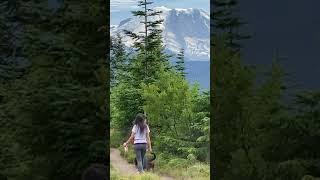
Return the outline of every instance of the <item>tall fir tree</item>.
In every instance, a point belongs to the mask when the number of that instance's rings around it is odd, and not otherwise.
[[[246,24],[241,18],[236,16],[235,13],[238,6],[238,1],[236,0],[213,0],[213,23],[214,33],[217,34],[226,34],[227,36],[226,35],[227,46],[231,48],[235,51],[239,51],[241,47],[241,45],[240,41],[251,37],[246,34],[240,32],[240,27],[241,27]]]
[[[131,119],[135,113],[143,111],[143,101],[141,97],[140,90],[140,86],[142,83],[149,84],[153,82],[157,79],[159,75],[158,73],[159,69],[163,69],[167,70],[170,69],[169,56],[164,53],[164,46],[162,40],[162,31],[159,26],[161,25],[164,20],[158,17],[161,15],[162,11],[155,10],[149,7],[153,2],[146,0],[138,0],[138,6],[142,8],[142,10],[132,11],[133,16],[140,18],[144,28],[143,31],[136,33],[128,30],[124,30],[124,33],[133,39],[134,41],[133,47],[135,48],[136,52],[132,58],[130,58],[130,69],[129,78],[131,88],[127,90],[131,90],[125,94],[119,95],[125,98],[128,94],[132,94],[129,99],[135,98],[133,103],[130,99],[127,103],[133,104],[133,106],[128,107],[124,107],[123,112],[127,112],[128,108],[131,113],[129,113],[131,116],[127,118]]]
[[[232,131],[237,128],[237,120],[240,113],[234,109],[239,109],[241,105],[237,102],[240,98],[240,93],[246,93],[241,91],[251,87],[242,87],[245,89],[238,90],[238,85],[240,88],[239,82],[245,82],[244,84],[251,86],[246,83],[253,81],[245,75],[251,73],[241,65],[240,56],[241,45],[240,41],[250,37],[239,32],[239,28],[245,24],[242,20],[234,14],[238,5],[238,0],[212,0],[213,11],[212,14],[213,20],[211,25],[213,30],[211,36],[211,48],[212,48],[210,62],[210,88],[211,96],[210,101],[212,109],[212,113],[213,121],[212,125],[214,133],[212,134],[211,139],[215,139],[212,151],[216,158],[214,164],[215,176],[219,178],[224,178],[224,174],[221,172],[226,172],[227,169],[232,158],[231,153],[237,149],[240,143],[233,139],[239,131]],[[238,75],[239,79],[233,79]]]
[[[159,68],[166,68],[169,66],[168,57],[164,52],[163,54],[164,47],[162,41],[162,30],[158,27],[163,23],[164,19],[156,19],[155,17],[160,15],[163,11],[156,11],[149,7],[153,2],[146,0],[138,1],[138,6],[142,8],[142,10],[132,11],[133,15],[140,18],[144,18],[141,22],[144,26],[144,30],[138,33],[132,32],[133,31],[124,30],[125,34],[131,37],[134,41],[134,46],[138,52],[133,64],[134,77],[138,83],[142,82],[146,83],[150,83],[156,79],[156,73]]]
[[[177,55],[177,59],[175,67],[175,70],[183,77],[185,77],[186,74],[185,69],[186,71],[185,64],[184,51],[183,47]]]
[[[124,79],[127,75],[129,69],[128,65],[128,54],[125,49],[125,45],[123,43],[121,35],[119,33],[115,36],[117,37],[111,37],[110,59],[111,73],[111,80],[110,78],[111,87],[112,87],[116,86],[119,82],[120,81]]]

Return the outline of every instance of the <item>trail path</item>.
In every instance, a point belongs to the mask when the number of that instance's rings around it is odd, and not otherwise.
[[[110,163],[114,169],[115,168],[120,174],[120,175],[124,176],[128,176],[136,174],[137,171],[134,165],[128,163],[125,159],[121,157],[120,152],[118,149],[112,148],[110,150]],[[163,180],[175,180],[171,177],[165,176],[160,176],[160,179]]]

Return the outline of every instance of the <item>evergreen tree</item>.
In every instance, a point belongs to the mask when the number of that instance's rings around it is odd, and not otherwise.
[[[156,78],[157,70],[162,67],[168,67],[169,65],[168,60],[168,56],[163,53],[164,47],[162,43],[162,34],[161,36],[162,30],[158,28],[164,20],[162,19],[157,19],[153,17],[161,15],[162,11],[156,11],[148,7],[154,2],[146,0],[142,0],[138,2],[138,6],[142,8],[142,10],[132,11],[133,15],[140,18],[142,17],[143,21],[140,22],[144,25],[144,29],[142,32],[136,33],[130,31],[124,30],[124,32],[134,40],[135,40],[134,45],[138,53],[135,59],[133,60],[134,62],[133,66],[134,76],[137,82],[141,82],[150,83]],[[150,20],[153,18],[154,20]]]
[[[235,45],[241,38],[237,40],[236,35],[231,35],[241,24],[240,19],[234,18],[234,10],[238,1],[230,0],[215,0],[214,20],[215,30],[212,42],[211,67],[211,103],[213,123],[213,135],[212,133],[215,175],[219,179],[260,179],[271,180],[276,179],[280,180],[293,179],[316,179],[320,176],[319,155],[319,130],[319,107],[320,97],[317,91],[304,92],[295,96],[295,103],[288,103],[288,99],[284,98],[286,88],[284,81],[285,73],[279,62],[280,57],[277,52],[269,73],[259,83],[255,83],[256,79],[255,69],[245,65],[240,61],[239,45]]]
[[[208,136],[209,128],[209,115],[207,109],[202,108],[207,108],[209,97],[204,94],[199,94],[199,86],[197,85],[190,87],[189,83],[182,77],[174,72],[170,71],[163,71],[158,75],[161,77],[151,84],[142,86],[142,96],[145,101],[144,105],[144,109],[148,112],[148,116],[151,120],[152,126],[154,130],[152,134],[154,138],[155,148],[160,151],[172,154],[179,154],[180,157],[187,157],[191,158],[194,157],[200,160],[205,161],[208,156],[208,144],[209,140]],[[169,141],[171,144],[167,146],[163,146],[160,144],[168,144]]]
[[[273,63],[272,62],[271,70],[264,82],[259,86],[254,83],[255,79],[255,75],[252,68],[242,65],[239,60],[239,56],[235,56],[231,49],[227,47],[226,42],[223,37],[214,37],[215,48],[213,52],[215,60],[212,66],[214,71],[212,86],[214,91],[212,99],[213,127],[214,133],[212,137],[215,157],[214,160],[216,171],[214,172],[216,176],[222,179],[264,179],[268,180],[277,179],[301,179],[313,176],[317,178],[320,167],[315,162],[319,159],[318,146],[316,142],[319,136],[315,130],[318,126],[319,112],[319,92],[302,93],[296,97],[296,104],[287,104],[284,100],[283,95],[286,88],[284,81],[285,74],[278,61],[279,57],[277,54]]]
[[[184,53],[184,49],[181,49],[177,56],[177,62],[176,60],[175,70],[180,74],[181,74],[182,77],[185,77],[186,74],[185,69],[186,69],[185,66]]]
[[[248,138],[252,135],[256,133],[253,128],[254,122],[254,116],[247,116],[255,111],[254,83],[255,74],[251,69],[241,64],[239,53],[235,55],[231,48],[228,48],[224,37],[220,37],[216,36],[213,41],[216,45],[213,54],[215,58],[212,65],[213,69],[211,75],[213,79],[211,84],[212,98],[213,128],[214,133],[212,138],[214,139],[214,147],[216,175],[217,177],[222,178],[229,168],[231,160],[233,159],[232,154],[239,150],[244,151],[244,157],[247,162],[253,161],[252,160],[249,153],[249,147],[251,147],[252,139]],[[255,169],[254,164],[249,164],[250,168]]]
[[[236,153],[240,148],[244,155],[245,161],[250,162],[248,167],[243,169],[251,169],[256,170],[249,153],[248,146],[251,146],[251,139],[247,139],[246,133],[255,133],[254,131],[250,132],[252,120],[246,117],[246,108],[243,102],[251,102],[247,105],[251,107],[252,100],[243,98],[243,96],[252,97],[252,92],[254,77],[254,72],[249,68],[241,64],[240,57],[240,51],[241,45],[239,41],[249,37],[239,32],[239,28],[245,23],[235,15],[236,8],[238,4],[237,0],[215,0],[212,2],[213,10],[213,25],[214,30],[212,35],[211,46],[212,47],[210,64],[211,68],[210,75],[211,99],[213,123],[213,132],[211,139],[214,139],[213,152],[216,158],[214,163],[215,175],[219,179],[226,178],[223,172],[227,172],[230,167],[231,160],[234,159],[232,153]],[[234,178],[229,176],[228,178]]]
[[[125,46],[122,41],[122,38],[119,33],[118,35],[117,33],[116,37],[112,37],[111,40],[110,58],[111,68],[111,87],[112,87],[116,86],[119,82],[120,80],[125,78],[128,70],[128,53],[126,53],[125,48]]]
[[[143,19],[142,24],[144,25],[144,29],[142,32],[136,33],[130,31],[124,30],[125,34],[134,39],[133,47],[137,50],[134,55],[128,59],[128,64],[127,77],[121,81],[118,86],[113,89],[112,90],[113,95],[117,96],[115,103],[117,106],[120,115],[118,121],[122,126],[123,132],[127,132],[131,125],[132,118],[139,112],[143,112],[143,101],[141,95],[141,83],[150,84],[158,78],[158,71],[161,69],[169,69],[169,56],[163,52],[164,48],[162,41],[162,30],[158,28],[164,20],[156,18],[163,12],[161,11],[156,11],[149,7],[153,2],[145,0],[143,1],[138,1],[139,5],[143,10],[133,11],[133,16],[135,16]]]
[[[11,81],[6,88],[1,89],[5,103],[1,105],[1,120],[1,124],[5,124],[7,138],[11,141],[10,146],[8,142],[2,143],[4,138],[0,138],[1,143],[8,147],[5,153],[5,159],[0,159],[0,164],[6,166],[1,170],[11,179],[46,179],[50,180],[61,179],[80,179],[83,170],[92,163],[107,163],[106,143],[107,117],[108,110],[106,101],[108,90],[107,82],[108,76],[108,67],[105,59],[106,39],[105,33],[98,31],[105,21],[103,6],[96,1],[92,2],[84,1],[72,1],[64,2],[63,6],[55,12],[51,11],[46,2],[38,1],[18,1],[21,3],[17,12],[17,19],[23,22],[23,48],[22,55],[33,64],[22,76]],[[19,153],[14,157],[15,152]]]
[[[236,0],[213,0],[213,23],[214,33],[217,34],[226,34],[226,38],[227,46],[231,48],[235,51],[239,51],[241,47],[241,45],[239,41],[249,38],[250,36],[244,34],[240,32],[239,33],[240,28],[246,23],[243,20],[235,15],[236,9],[238,5],[238,1]]]

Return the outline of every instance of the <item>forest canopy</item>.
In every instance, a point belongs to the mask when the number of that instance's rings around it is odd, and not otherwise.
[[[285,81],[286,73],[283,68],[278,54],[275,54],[271,64],[271,68],[263,80],[257,74],[259,69],[245,63],[243,53],[243,40],[248,37],[241,31],[245,21],[240,17],[236,15],[239,1],[233,0],[214,0],[213,5],[213,29],[211,39],[211,47],[213,51],[211,61],[211,113],[213,160],[214,169],[213,176],[222,180],[244,179],[285,180],[318,179],[320,172],[319,160],[320,156],[320,136],[319,131],[320,121],[319,91],[311,90],[302,91],[292,96],[289,92],[288,82]],[[288,103],[288,96],[292,99],[292,103]]]

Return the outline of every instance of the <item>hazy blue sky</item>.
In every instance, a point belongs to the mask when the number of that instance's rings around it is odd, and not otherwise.
[[[137,5],[138,0],[111,0],[110,3],[110,10],[111,16],[110,21],[112,25],[117,25],[122,20],[126,18],[132,17],[131,12],[132,10],[136,10],[138,6]],[[153,0],[153,2],[152,7],[161,6],[165,6],[169,8],[201,8],[209,12],[210,6],[210,0]]]
[[[307,88],[320,89],[320,82],[319,78],[320,74],[320,53],[320,13],[319,9],[320,5],[320,0],[314,0],[303,1],[295,0],[269,0],[267,1],[241,1],[239,9],[239,13],[248,23],[246,30],[253,37],[244,43],[245,49],[245,58],[247,62],[260,65],[263,67],[270,66],[276,49],[278,49],[280,56],[285,58],[282,62],[286,72],[289,73],[288,79],[290,79],[290,83],[300,88]]]

